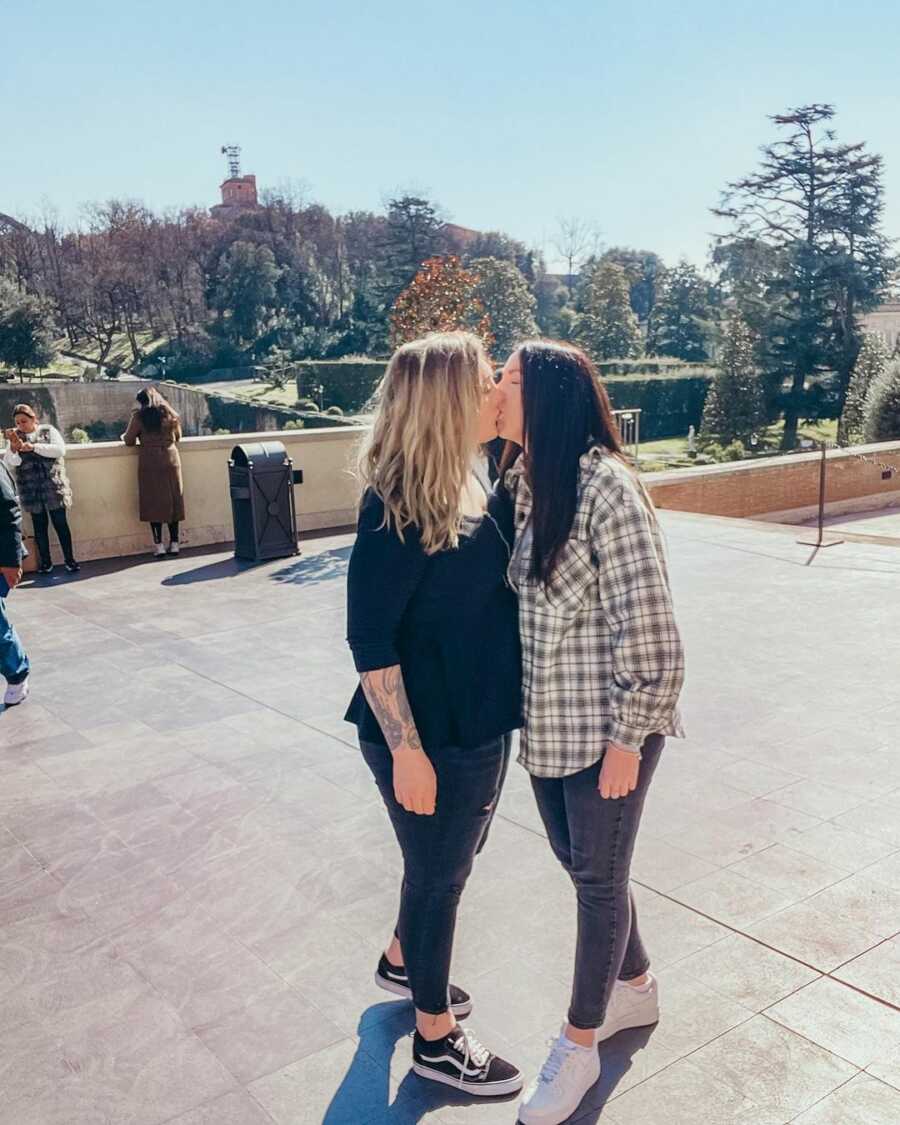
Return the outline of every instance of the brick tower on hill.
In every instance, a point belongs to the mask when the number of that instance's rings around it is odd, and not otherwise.
[[[220,186],[222,202],[210,208],[210,213],[214,218],[227,219],[233,218],[243,212],[255,210],[259,207],[255,174],[240,175],[240,146],[222,146],[221,151],[228,158],[229,175]]]

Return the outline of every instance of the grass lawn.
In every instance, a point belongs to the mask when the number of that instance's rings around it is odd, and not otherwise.
[[[63,337],[56,341],[57,354],[51,364],[41,372],[25,370],[26,381],[44,378],[73,378],[81,376],[85,366],[85,360],[96,363],[99,352],[98,346],[84,339],[72,349],[67,338]],[[130,344],[126,334],[122,333],[114,338],[113,345],[105,362],[118,364],[122,368],[129,367],[133,360]],[[166,337],[156,336],[147,330],[136,332],[137,343],[145,355],[164,342]],[[79,356],[83,356],[84,360],[61,354],[63,350],[76,352]]]
[[[688,467],[693,464],[687,457],[687,437],[674,437],[640,443],[641,466],[642,472],[654,472],[672,468]],[[829,419],[803,424],[799,427],[798,435],[801,440],[805,439],[817,442],[824,441],[834,444],[837,434],[837,419]],[[776,452],[780,447],[784,426],[783,420],[780,420],[765,430],[761,444],[762,447]]]

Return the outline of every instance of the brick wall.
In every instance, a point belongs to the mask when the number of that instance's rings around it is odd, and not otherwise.
[[[809,518],[818,509],[820,453],[782,456],[755,461],[649,474],[643,479],[659,508],[741,518],[752,517],[782,522],[797,522]],[[826,496],[827,509],[831,513],[900,504],[900,441],[831,451],[827,453]],[[892,478],[882,479],[883,465],[894,469]]]

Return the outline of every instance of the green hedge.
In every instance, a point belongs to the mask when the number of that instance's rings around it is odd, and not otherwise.
[[[641,409],[640,433],[642,440],[649,441],[673,437],[685,437],[691,424],[699,429],[705,400],[713,375],[641,376],[626,376],[603,379],[614,409],[625,410]]]
[[[699,428],[706,396],[713,374],[712,369],[661,361],[635,361],[634,365],[641,373],[608,377],[604,371],[604,381],[615,409],[641,409],[641,435],[644,441],[686,435],[691,424]],[[319,383],[323,388],[324,407],[338,406],[347,413],[360,412],[370,399],[387,365],[382,361],[354,360],[350,361],[308,361],[298,364],[297,387],[298,398],[314,398],[312,387]],[[679,373],[666,374],[673,367],[680,368]],[[629,361],[613,361],[624,366]],[[648,366],[654,373],[646,374]],[[663,374],[655,373],[661,366]]]
[[[679,375],[707,376],[715,373],[715,368],[708,364],[692,364],[679,359],[664,357],[645,357],[637,359],[612,359],[599,362],[596,366],[604,378],[612,376],[670,376]]]
[[[363,409],[371,398],[386,368],[386,361],[356,359],[328,361],[303,361],[297,364],[297,399],[318,399],[312,388],[319,384],[323,387],[322,398],[322,407],[338,406],[346,413],[356,413]]]

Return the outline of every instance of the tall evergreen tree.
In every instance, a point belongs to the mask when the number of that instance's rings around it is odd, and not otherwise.
[[[272,250],[267,246],[239,240],[231,244],[220,264],[215,283],[214,305],[218,309],[228,335],[239,344],[255,340],[275,302],[276,296],[276,284],[280,275]]]
[[[789,384],[784,399],[784,448],[794,448],[799,420],[804,412],[808,378],[816,374],[837,369],[843,393],[859,346],[858,315],[879,301],[889,265],[886,242],[879,229],[882,208],[881,157],[866,152],[864,144],[839,144],[829,124],[835,112],[831,105],[811,104],[772,117],[777,126],[788,131],[785,137],[763,148],[760,170],[729,185],[715,214],[732,222],[732,232],[718,247],[719,259],[751,250],[755,268],[761,268],[761,293],[768,325],[763,337],[766,364],[778,381]],[[741,307],[741,312],[751,320],[754,309]]]
[[[575,324],[575,337],[597,362],[613,358],[629,358],[639,354],[641,347],[641,334],[637,319],[631,307],[629,285],[624,269],[614,263],[601,260],[595,263],[584,278],[581,293],[582,310]]]
[[[626,247],[614,247],[602,253],[602,259],[623,267],[629,284],[631,307],[641,324],[646,324],[650,318],[659,295],[659,288],[665,274],[665,268],[659,255],[651,251],[633,249]]]
[[[709,286],[696,268],[683,260],[673,269],[667,272],[661,285],[661,295],[655,305],[648,328],[647,353],[679,358],[688,362],[702,362],[709,359],[708,331],[713,311],[710,299]]]
[[[865,425],[865,405],[871,387],[881,377],[890,359],[888,348],[880,336],[873,334],[865,334],[851,377],[837,431],[838,444],[844,446],[858,443],[863,440]]]
[[[0,279],[0,362],[15,369],[23,380],[25,369],[42,368],[50,364],[55,354],[54,338],[54,321],[49,301],[20,291],[14,284]]]
[[[538,333],[535,319],[536,301],[521,272],[513,262],[490,257],[485,257],[469,261],[468,268],[477,278],[474,292],[487,313],[494,338],[494,355],[503,358],[521,341]]]
[[[422,264],[442,251],[441,227],[442,221],[435,205],[423,197],[410,195],[389,200],[384,229],[382,251],[383,255],[381,294],[386,305],[390,306],[401,292],[410,284]]]
[[[726,321],[718,372],[711,385],[705,402],[700,434],[702,439],[727,444],[737,439],[747,444],[752,434],[765,425],[765,405],[762,385],[757,367],[753,334],[745,322],[738,315],[732,315]]]

